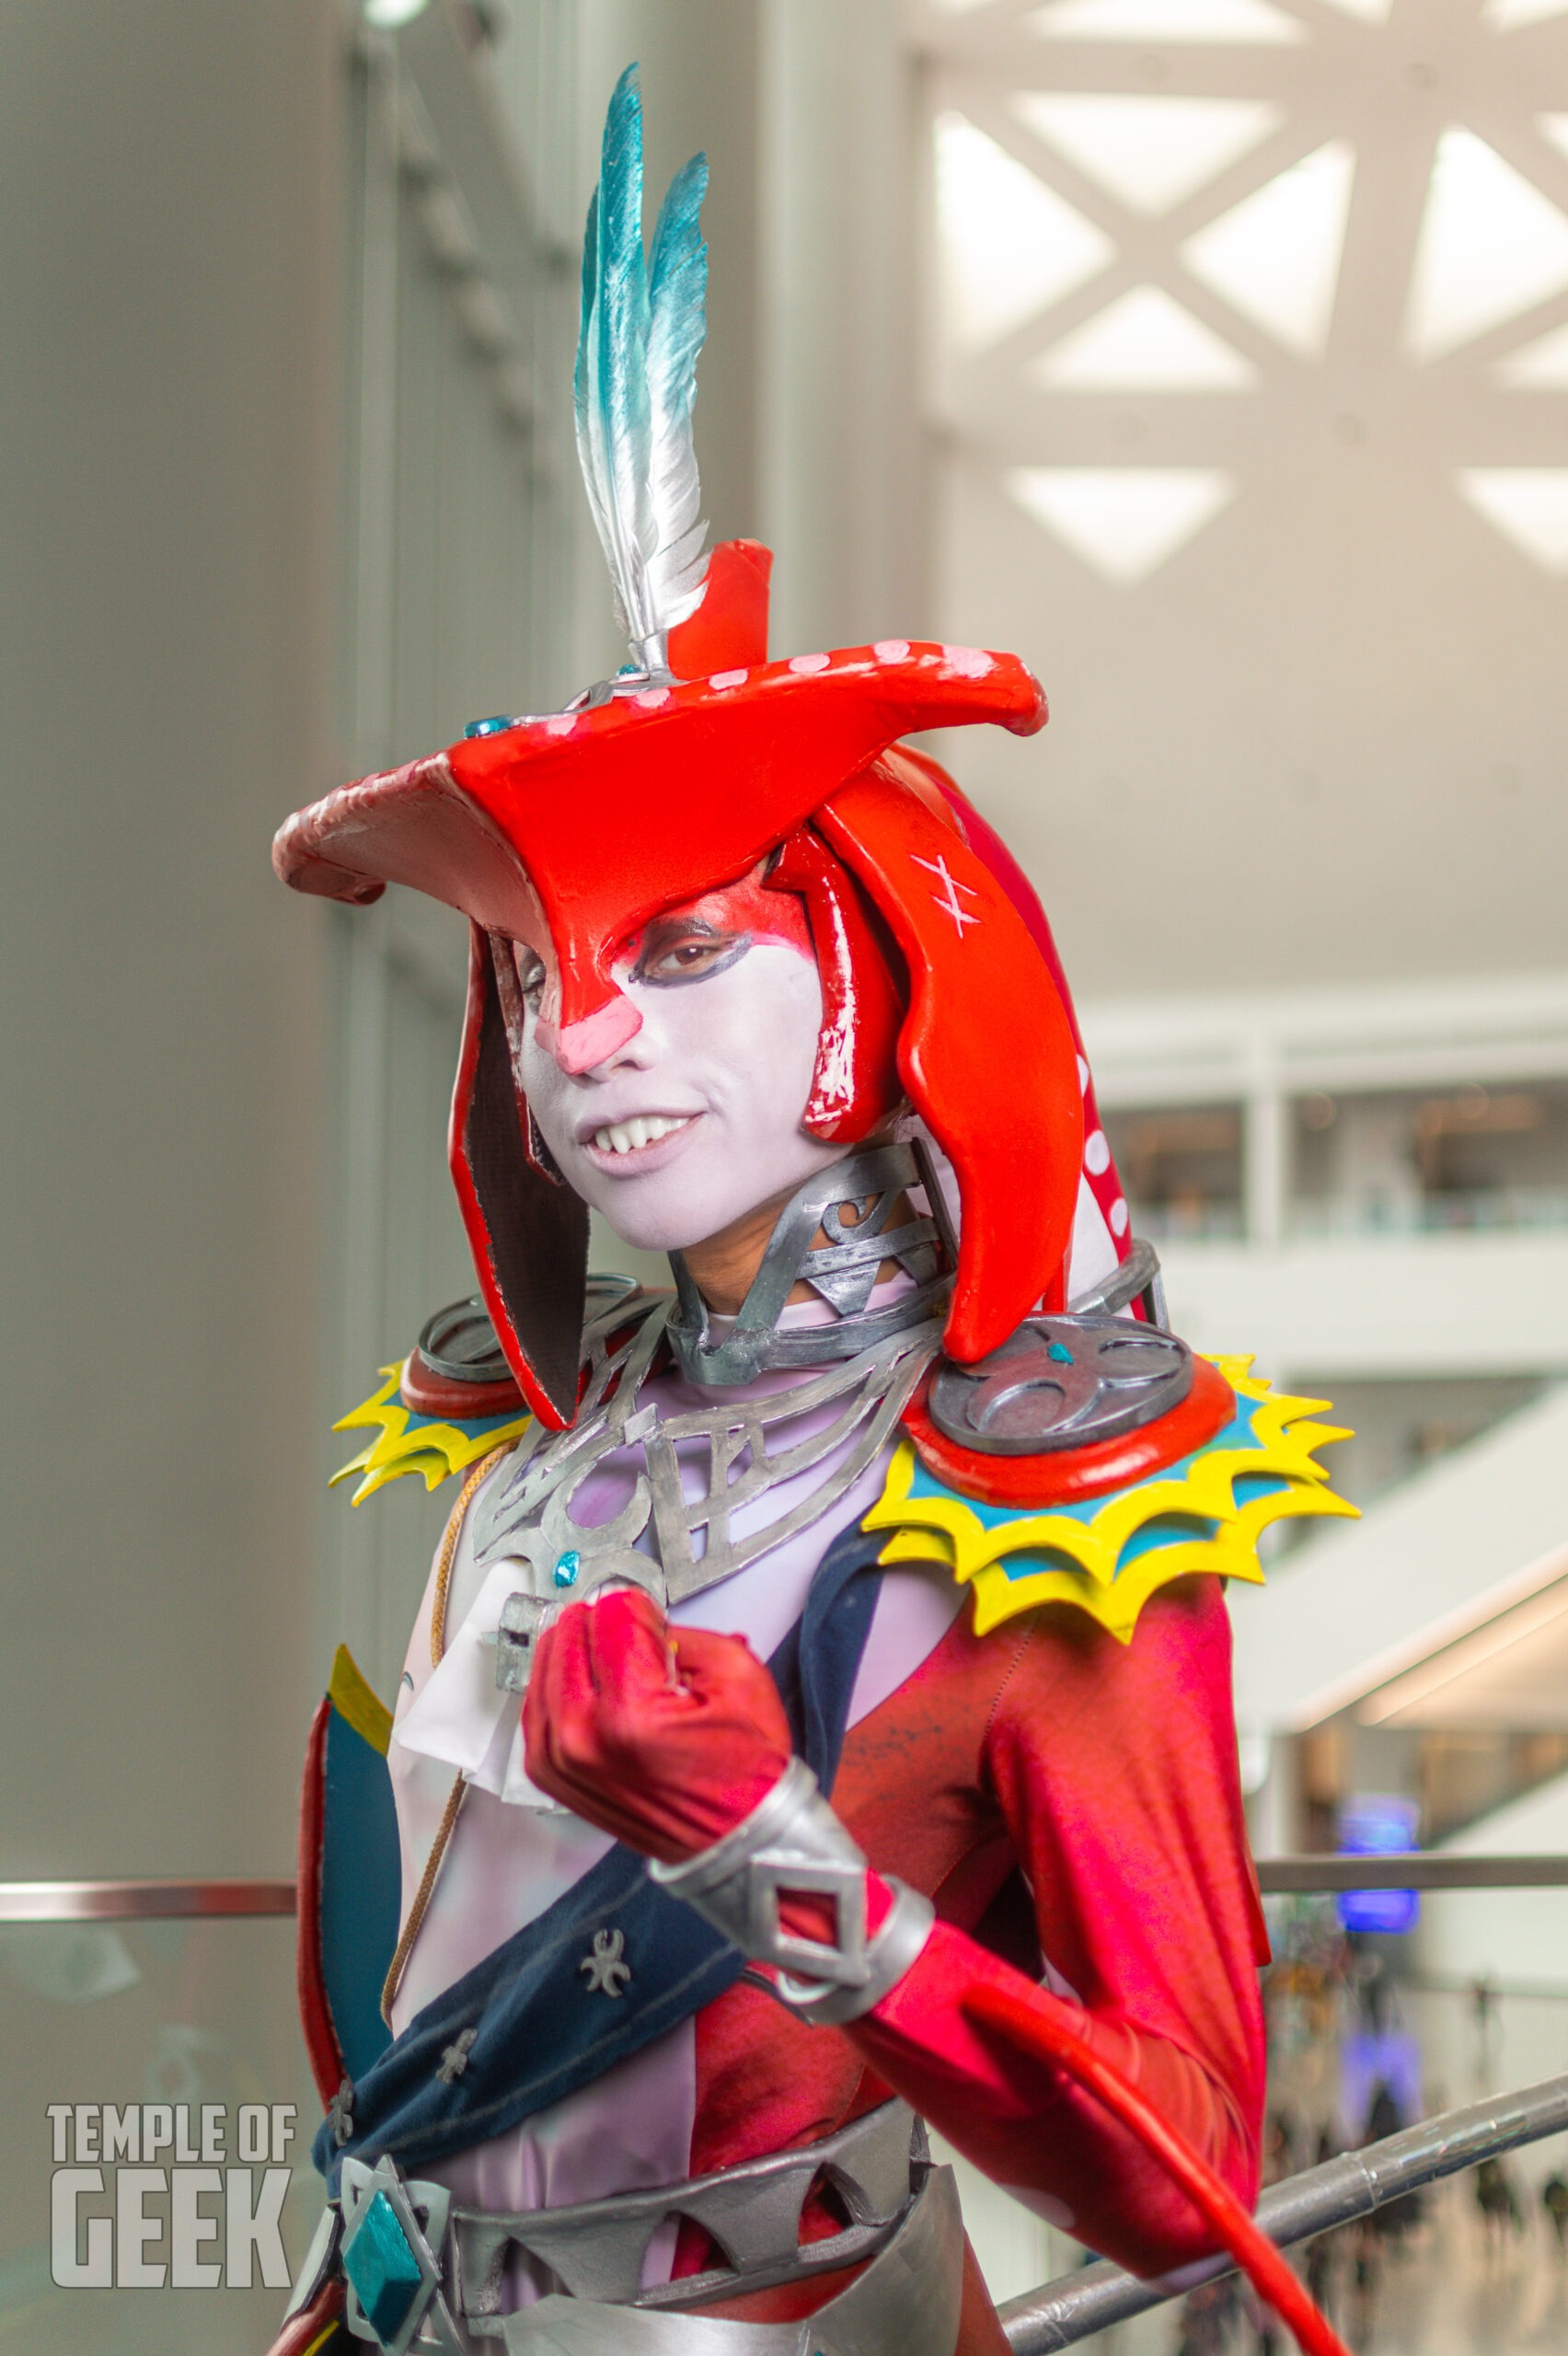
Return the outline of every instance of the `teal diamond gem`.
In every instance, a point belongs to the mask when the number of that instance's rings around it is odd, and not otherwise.
[[[1058,1341],[1053,1341],[1048,1345],[1047,1355],[1050,1359],[1057,1363],[1071,1364],[1073,1360],[1070,1349]]]
[[[419,2260],[401,2223],[384,2191],[378,2189],[366,2206],[343,2252],[343,2267],[365,2316],[384,2347],[389,2344],[404,2324],[423,2280]]]
[[[465,728],[465,736],[468,739],[482,738],[503,733],[516,724],[512,718],[506,715],[496,715],[468,722]]]
[[[553,1576],[555,1585],[561,1588],[568,1588],[575,1585],[581,1566],[581,1555],[579,1550],[570,1548],[560,1554],[556,1564]]]

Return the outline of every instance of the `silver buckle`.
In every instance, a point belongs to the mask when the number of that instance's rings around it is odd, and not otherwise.
[[[343,2225],[340,2255],[347,2284],[345,2323],[352,2335],[374,2343],[388,2356],[407,2356],[409,2350],[441,2350],[444,2356],[467,2356],[443,2292],[439,2252],[444,2243],[451,2196],[447,2187],[403,2179],[390,2156],[385,2156],[372,2168],[350,2157],[341,2164],[340,2194]]]

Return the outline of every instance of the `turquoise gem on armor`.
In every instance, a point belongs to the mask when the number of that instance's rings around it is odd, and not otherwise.
[[[554,1582],[558,1588],[568,1588],[575,1584],[581,1566],[581,1553],[575,1549],[569,1549],[561,1553],[557,1562],[554,1571]]]
[[[498,715],[467,722],[465,728],[465,737],[470,739],[487,737],[508,730],[515,723],[508,715]]]
[[[421,2266],[398,2215],[383,2190],[375,2192],[343,2253],[343,2268],[370,2324],[384,2347],[391,2342],[404,2323],[422,2281]]]
[[[1053,1341],[1049,1344],[1047,1354],[1051,1360],[1059,1363],[1071,1364],[1073,1360],[1070,1349],[1058,1341]]]

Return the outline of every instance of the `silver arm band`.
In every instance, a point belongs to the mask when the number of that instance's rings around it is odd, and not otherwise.
[[[655,1883],[687,1903],[752,1960],[775,1966],[779,1974],[775,1992],[798,2017],[814,2025],[841,2025],[871,2010],[910,1967],[926,1943],[935,1918],[929,1900],[888,1876],[894,1903],[873,1938],[865,1937],[867,1860],[822,1795],[810,1767],[798,1756],[741,1825],[696,1856],[671,1866],[651,1860],[648,1872]],[[784,1891],[824,1894],[835,1903],[836,1937],[831,1945],[793,1935],[783,1925],[778,1900]]]

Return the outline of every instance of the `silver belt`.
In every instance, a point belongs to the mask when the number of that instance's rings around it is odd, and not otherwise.
[[[931,2168],[922,2122],[896,2099],[816,2142],[657,2189],[555,2210],[499,2213],[455,2207],[446,2188],[404,2178],[387,2158],[374,2167],[345,2159],[340,2206],[329,2208],[289,2306],[294,2315],[340,2265],[351,2282],[345,2320],[352,2335],[394,2353],[438,2349],[455,2356],[485,2340],[532,2355],[676,2356],[675,2335],[715,2355],[807,2356],[952,2356],[962,2281],[962,2227],[951,2171]],[[692,2315],[693,2306],[857,2264],[866,2270],[804,2325],[752,2325]],[[725,2261],[697,2275],[642,2290],[641,2272],[652,2234],[670,2216],[690,2217],[711,2235]],[[380,2260],[363,2261],[390,2231],[395,2264],[416,2267],[421,2281],[412,2304],[377,2329],[355,2292],[356,2280],[371,2301]],[[801,2246],[799,2223],[809,2191],[820,2177],[836,2192],[850,2220],[841,2232]],[[525,2309],[502,2311],[507,2273],[515,2254],[544,2266],[562,2288]]]
[[[507,2322],[500,2308],[506,2269],[514,2250],[548,2268],[570,2300],[607,2302],[645,2310],[698,2304],[865,2260],[887,2245],[912,2202],[917,2173],[928,2165],[923,2125],[905,2104],[895,2099],[819,2142],[671,2186],[571,2207],[514,2213],[451,2209],[452,2283],[455,2313],[472,2336],[502,2338]],[[640,2288],[644,2261],[652,2234],[671,2215],[688,2217],[709,2232],[729,2262],[648,2291]],[[843,2232],[801,2246],[800,2219],[810,2188],[824,2175],[849,2212],[850,2223]]]
[[[893,2236],[856,2281],[810,2316],[793,2324],[745,2322],[552,2295],[505,2318],[504,2345],[508,2356],[953,2356],[959,2332],[963,2283],[963,2232],[955,2181],[949,2167],[930,2167]]]

